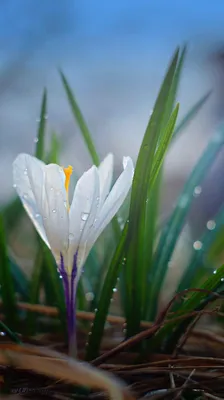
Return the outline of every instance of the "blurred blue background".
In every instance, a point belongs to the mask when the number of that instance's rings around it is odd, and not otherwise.
[[[102,158],[109,150],[116,154],[116,163],[120,167],[122,155],[131,155],[135,160],[137,155],[146,124],[166,68],[176,46],[187,42],[189,47],[178,99],[181,104],[180,117],[209,89],[213,89],[213,95],[198,117],[193,121],[169,153],[166,162],[164,190],[163,213],[169,211],[186,178],[214,132],[215,126],[222,120],[224,101],[224,76],[221,53],[224,40],[224,5],[223,1],[163,0],[115,0],[111,1],[95,0],[48,0],[42,1],[32,0],[2,0],[0,18],[0,166],[0,201],[5,202],[11,198],[13,191],[12,186],[11,163],[19,152],[33,152],[42,92],[45,85],[48,89],[49,97],[49,110],[48,114],[49,132],[56,129],[64,144],[62,163],[73,165],[79,174],[90,165],[90,159],[71,115],[58,74],[58,67],[63,70],[72,86]],[[204,209],[213,207],[205,201]],[[222,173],[218,182],[223,183]]]

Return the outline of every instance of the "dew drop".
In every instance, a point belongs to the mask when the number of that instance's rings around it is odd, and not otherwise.
[[[25,168],[24,171],[24,175],[27,175],[28,171],[27,173],[27,168]]]
[[[113,292],[116,293],[117,292],[117,288],[115,288],[117,287],[113,288]]]
[[[64,203],[65,208],[67,208],[67,202],[65,200]]]
[[[216,222],[213,220],[209,220],[208,222],[207,220],[207,225],[206,223],[207,229],[212,230],[214,230],[216,227]]]
[[[215,270],[214,269],[213,274],[216,274],[217,272],[217,270]]]
[[[36,118],[36,122],[39,123],[40,122],[40,118]]]
[[[50,190],[53,191],[53,187],[51,187]]]
[[[63,278],[61,274],[60,273],[59,277],[61,280]]]
[[[13,184],[13,188],[16,188],[18,186],[15,184]]]
[[[56,209],[54,209],[53,208],[52,213],[56,213]]]
[[[196,186],[194,189],[193,195],[195,196],[193,197],[197,197],[201,194],[202,190],[201,186]]]
[[[35,215],[35,218],[39,218],[40,216],[39,212],[38,214],[37,212]]]
[[[34,143],[38,143],[39,140],[37,136],[35,139],[34,137]]]
[[[88,219],[89,213],[87,213],[83,212],[81,215],[81,217],[82,221],[86,221]]]
[[[224,280],[224,278],[221,278],[222,283]]]
[[[27,199],[28,198],[28,194],[26,193],[23,194],[23,199]]]
[[[193,248],[196,250],[200,250],[201,249],[203,245],[201,241],[197,240],[199,241],[195,241],[193,244]]]
[[[86,300],[88,301],[92,301],[94,298],[94,294],[91,292],[87,292],[85,296]]]
[[[45,114],[44,117],[45,120],[49,119],[48,118],[48,114]]]
[[[5,336],[6,334],[4,331],[0,331],[0,336]]]
[[[94,311],[96,313],[98,311],[97,307]]]
[[[74,238],[74,234],[72,233],[69,234],[69,239],[72,240]]]

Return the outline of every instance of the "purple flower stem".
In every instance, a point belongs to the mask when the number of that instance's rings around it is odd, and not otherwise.
[[[69,349],[68,352],[71,357],[76,357],[77,353],[76,332],[76,284],[75,280],[77,275],[77,254],[75,254],[73,262],[73,266],[72,270],[71,275],[68,275],[66,271],[64,265],[64,261],[61,253],[61,264],[59,270],[59,272],[62,277],[63,285],[64,289],[65,299],[67,318],[68,340],[68,345]]]

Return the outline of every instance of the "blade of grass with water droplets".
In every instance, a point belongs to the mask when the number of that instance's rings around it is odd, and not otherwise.
[[[206,230],[198,242],[199,247],[194,250],[193,254],[188,266],[185,271],[177,288],[177,292],[183,291],[185,289],[192,287],[192,282],[196,273],[198,269],[203,267],[204,261],[205,258],[216,239],[220,230],[222,230],[224,223],[224,212],[223,207],[215,218],[214,227],[212,230]],[[223,242],[224,245],[224,239]],[[178,309],[178,304],[177,307]]]
[[[6,320],[6,324],[8,325],[11,330],[16,330],[18,326],[17,312],[16,303],[15,291],[13,279],[11,272],[11,268],[8,257],[7,252],[7,247],[6,242],[4,225],[2,216],[0,214],[0,273],[1,297],[2,299],[4,312]]]
[[[158,214],[159,204],[160,187],[162,182],[163,174],[163,168],[161,167],[158,177],[155,176],[155,181],[154,188],[150,191],[146,201],[145,218],[144,216],[145,224],[144,232],[145,240],[145,247],[144,252],[142,248],[142,257],[141,264],[144,271],[144,277],[143,281],[147,281],[152,266],[153,252],[157,238],[156,231],[156,226]],[[179,57],[171,88],[165,110],[163,115],[161,115],[162,121],[162,127],[161,132],[166,133],[165,128],[175,103],[181,75],[183,67],[185,57],[186,53],[186,47],[184,47]],[[148,291],[146,285],[144,290],[142,290],[142,299],[143,305],[142,320],[146,319],[148,303],[147,295]],[[160,141],[163,139],[161,134]],[[173,140],[173,133],[172,138]]]
[[[107,315],[109,310],[111,300],[113,296],[113,290],[116,286],[118,277],[122,266],[122,260],[128,227],[128,223],[126,223],[120,239],[119,243],[115,252],[104,281],[103,286],[101,291],[95,316],[91,329],[88,340],[85,359],[89,361],[97,357],[99,353],[101,341],[102,341],[104,329],[105,324]]]
[[[154,320],[157,312],[158,299],[168,266],[168,264],[172,256],[176,244],[185,222],[186,217],[192,202],[193,198],[194,189],[199,186],[205,177],[207,172],[213,163],[216,157],[220,151],[224,142],[224,130],[222,129],[216,134],[210,142],[198,163],[192,172],[177,202],[177,204],[167,223],[163,229],[162,229],[160,238],[154,257],[152,271],[152,289],[150,292],[150,298],[147,319]]]
[[[169,96],[172,89],[172,85],[175,74],[178,61],[179,51],[178,49],[174,55],[163,82],[158,96],[142,142],[137,161],[133,180],[129,218],[129,225],[125,255],[127,260],[125,270],[125,290],[126,298],[124,308],[126,313],[127,327],[127,336],[131,336],[139,331],[143,304],[145,300],[142,301],[142,282],[145,282],[145,269],[142,268],[142,250],[144,254],[145,238],[145,230],[144,226],[145,222],[145,209],[149,185],[152,191],[153,186],[151,184],[152,173],[154,165],[154,157],[163,125],[163,115],[167,113],[167,105],[170,101]]]

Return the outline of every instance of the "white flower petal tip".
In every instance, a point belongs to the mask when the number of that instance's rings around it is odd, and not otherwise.
[[[132,179],[134,175],[134,165],[132,159],[128,156],[124,156],[123,159],[123,167],[125,170],[127,167],[130,171],[130,175]]]

